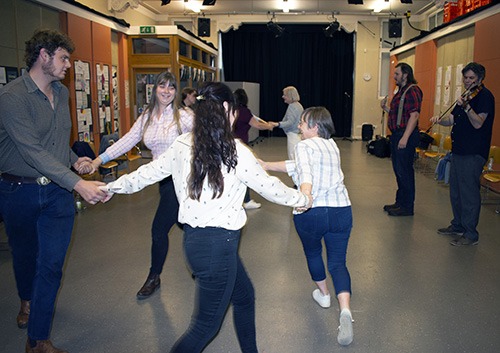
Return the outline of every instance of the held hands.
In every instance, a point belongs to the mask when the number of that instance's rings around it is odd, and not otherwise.
[[[102,163],[102,159],[99,157],[95,158],[92,162],[92,165],[95,170],[97,171],[99,168],[99,167]]]
[[[92,174],[97,170],[93,167],[92,163],[92,160],[88,157],[81,157],[72,165],[79,174]]]
[[[313,202],[313,198],[311,194],[306,194],[306,195],[308,198],[308,202],[306,206],[300,207],[295,208],[295,210],[299,213],[303,213],[310,209],[312,206]]]
[[[78,192],[88,203],[94,205],[98,202],[104,202],[108,201],[111,197],[108,192],[103,191],[101,187],[106,186],[105,182],[81,180],[74,186],[74,190]]]

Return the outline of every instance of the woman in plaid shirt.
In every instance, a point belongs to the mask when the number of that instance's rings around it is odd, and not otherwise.
[[[172,73],[166,71],[158,75],[154,85],[151,100],[145,111],[141,114],[128,133],[107,149],[93,161],[93,165],[96,170],[100,164],[106,163],[127,152],[142,140],[147,148],[151,150],[153,160],[157,159],[161,154],[165,152],[179,135],[192,131],[194,120],[192,109],[181,106],[177,99],[177,80]],[[160,285],[160,277],[168,250],[169,243],[168,234],[171,228],[177,221],[179,205],[175,193],[172,178],[168,177],[159,183],[160,193],[160,200],[152,226],[151,266],[149,274],[143,286],[137,294],[138,299],[144,299],[150,296]]]

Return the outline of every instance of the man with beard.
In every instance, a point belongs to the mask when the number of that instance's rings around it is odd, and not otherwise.
[[[107,194],[98,188],[105,183],[85,181],[71,171],[71,166],[83,173],[92,170],[89,157],[78,158],[69,147],[71,120],[68,103],[69,97],[68,89],[60,83],[71,66],[70,55],[75,49],[70,38],[56,31],[37,31],[26,44],[25,58],[28,71],[1,89],[0,94],[0,208],[12,251],[13,265],[21,308],[16,321],[20,328],[28,328],[27,353],[60,353],[65,352],[54,347],[48,338],[57,294],[60,286],[64,261],[71,237],[75,213],[73,190],[77,191],[90,204],[105,200]]]
[[[480,184],[480,176],[489,154],[495,111],[495,98],[482,82],[485,77],[485,69],[483,65],[471,61],[462,71],[464,88],[468,91],[458,99],[457,104],[450,114],[440,120],[439,117],[432,117],[431,121],[446,126],[453,126],[451,133],[452,141],[452,149],[450,173],[450,199],[454,217],[450,225],[446,228],[437,229],[438,234],[457,236],[460,238],[450,241],[452,246],[466,246],[478,244],[479,235],[476,228],[478,223],[481,205]]]
[[[398,91],[393,98],[391,102],[390,107],[386,106],[387,98],[381,100],[381,106],[384,111],[388,113],[388,126],[392,133],[391,140],[391,155],[394,172],[396,176],[398,188],[396,195],[396,199],[394,204],[384,206],[384,210],[391,216],[412,216],[414,212],[415,186],[415,179],[413,165],[415,154],[415,150],[419,142],[419,135],[418,122],[421,106],[423,93],[417,85],[411,66],[405,63],[398,63],[395,69],[394,78]]]

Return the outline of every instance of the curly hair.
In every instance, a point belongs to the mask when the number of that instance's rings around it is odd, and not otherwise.
[[[218,82],[209,82],[199,90],[198,103],[195,108],[195,119],[193,131],[193,146],[192,150],[191,171],[188,182],[189,188],[189,197],[199,201],[203,188],[204,180],[207,179],[208,185],[213,191],[212,198],[220,198],[224,190],[224,180],[221,168],[226,167],[228,173],[237,166],[237,153],[230,120],[230,113],[236,114],[236,106],[232,92],[225,84]],[[226,112],[225,103],[229,106]]]
[[[67,50],[70,54],[74,52],[75,47],[71,39],[67,35],[55,30],[36,30],[30,40],[26,41],[25,54],[25,62],[28,69],[32,67],[40,55],[40,49],[46,49],[49,55],[52,57],[57,49],[60,48]]]

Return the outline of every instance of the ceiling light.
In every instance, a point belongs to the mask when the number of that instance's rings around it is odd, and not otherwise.
[[[284,34],[284,29],[276,23],[271,20],[271,21],[267,23],[267,26],[268,30],[269,30],[275,34],[275,38],[277,38]]]
[[[217,0],[203,0],[203,1],[202,5],[205,6],[214,6],[216,1]]]
[[[375,3],[373,10],[375,13],[379,13],[380,12],[387,7],[387,2],[384,0],[377,0]]]
[[[334,33],[338,31],[339,31],[340,25],[336,18],[334,21],[330,23],[327,27],[323,29],[324,33],[326,37],[333,37]]]
[[[289,5],[287,0],[283,0],[283,6],[282,4],[283,11],[284,13],[288,13],[289,11]]]
[[[161,0],[161,6],[164,6],[170,3],[171,0]]]
[[[202,6],[200,2],[194,1],[189,1],[187,5],[187,7],[191,9],[193,12],[197,13],[201,12],[201,6]],[[187,2],[187,0],[184,0],[184,2]]]

